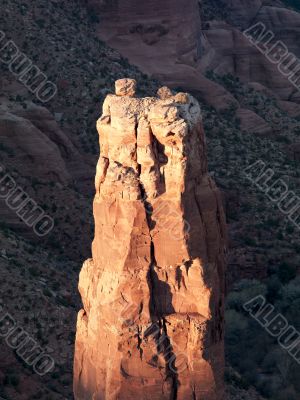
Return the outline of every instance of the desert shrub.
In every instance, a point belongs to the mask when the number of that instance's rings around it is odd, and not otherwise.
[[[283,0],[283,3],[289,7],[294,8],[296,10],[300,10],[300,4],[298,0]]]
[[[278,271],[278,277],[283,284],[285,284],[287,283],[296,277],[297,269],[295,266],[296,265],[292,265],[286,262],[284,262],[280,264]]]
[[[277,314],[281,313],[291,325],[300,331],[300,277],[290,280],[285,284],[278,277],[280,269],[276,269],[265,284],[254,280],[243,280],[236,284],[227,299],[225,317],[226,322],[225,331],[225,346],[227,362],[234,367],[247,384],[255,386],[260,393],[268,399],[277,400],[287,399],[295,400],[295,393],[300,393],[300,365],[277,343],[277,338],[273,337],[243,308],[243,304],[258,295],[266,297],[269,302],[274,305]],[[284,277],[289,268],[284,264]],[[288,280],[293,275],[288,274]]]

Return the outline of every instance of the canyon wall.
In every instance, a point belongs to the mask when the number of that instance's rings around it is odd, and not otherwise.
[[[201,99],[219,110],[227,109],[232,103],[238,106],[235,98],[219,84],[207,78],[206,73],[211,70],[220,75],[231,74],[238,77],[245,83],[261,84],[260,89],[267,88],[282,100],[300,104],[299,93],[275,65],[256,49],[243,34],[244,30],[259,21],[274,33],[274,43],[278,40],[282,40],[289,50],[299,57],[298,41],[300,17],[299,13],[286,8],[278,1],[269,2],[260,0],[249,2],[242,0],[219,1],[195,0],[167,0],[163,3],[156,0],[149,0],[146,4],[136,0],[121,1],[87,0],[93,13],[98,15],[100,22],[96,26],[98,36],[143,71],[171,87],[179,87],[197,94]],[[200,9],[209,14],[201,17]]]
[[[168,88],[160,89],[156,98],[135,98],[136,81],[124,79],[116,82],[116,94],[107,96],[103,106],[103,114],[97,123],[100,139],[101,155],[98,162],[95,182],[96,192],[94,201],[95,235],[92,248],[92,258],[84,263],[80,276],[79,286],[84,308],[78,313],[75,353],[74,378],[75,400],[156,399],[193,399],[222,400],[224,392],[223,374],[224,370],[224,290],[226,227],[220,194],[207,171],[206,149],[199,104],[193,97],[185,93],[172,94]]]
[[[117,1],[109,1],[89,0],[88,3],[93,13],[99,16],[100,21],[96,27],[98,36],[111,47],[118,50],[121,54],[129,59],[130,63],[136,65],[144,72],[152,76],[170,87],[181,87],[192,92],[196,92],[205,98],[209,104],[213,104],[218,108],[222,109],[234,102],[234,98],[219,85],[206,78],[202,71],[200,61],[204,55],[205,47],[203,43],[200,14],[197,0],[167,0],[163,2],[152,0],[145,3],[137,0]]]

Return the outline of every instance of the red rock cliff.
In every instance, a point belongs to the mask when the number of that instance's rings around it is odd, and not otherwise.
[[[223,399],[223,371],[224,367],[223,336],[225,220],[219,192],[207,172],[205,141],[199,104],[192,96],[182,93],[173,96],[167,88],[160,89],[158,98],[135,98],[135,82],[131,80],[116,81],[116,95],[108,95],[103,106],[103,116],[96,122],[100,138],[101,154],[97,167],[96,180],[96,194],[94,202],[95,236],[92,248],[93,258],[85,262],[81,272],[79,286],[84,308],[78,315],[75,356],[74,391],[76,400],[155,399],[195,399],[218,400]]]

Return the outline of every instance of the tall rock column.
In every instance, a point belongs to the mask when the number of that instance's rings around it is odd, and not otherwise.
[[[132,80],[124,79],[116,82],[116,94],[107,96],[103,106],[103,114],[97,123],[101,152],[95,180],[96,194],[94,202],[95,234],[92,249],[93,258],[86,261],[80,274],[79,286],[84,308],[78,313],[74,373],[74,391],[76,400],[123,400],[136,399],[221,400],[223,396],[224,348],[223,338],[225,246],[226,238],[225,220],[219,192],[207,171],[205,141],[199,104],[191,95],[180,93],[174,95],[166,88],[159,89],[158,98],[135,98],[136,83]]]

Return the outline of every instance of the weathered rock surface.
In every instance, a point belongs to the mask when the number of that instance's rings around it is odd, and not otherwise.
[[[224,259],[226,237],[224,215],[220,195],[207,170],[205,141],[199,104],[192,96],[181,92],[174,96],[165,88],[159,91],[160,98],[133,98],[134,81],[120,80],[116,85],[118,95],[108,95],[103,106],[103,114],[97,123],[100,140],[101,152],[95,180],[96,194],[94,202],[95,236],[92,248],[93,258],[86,261],[80,275],[79,287],[84,307],[78,314],[74,372],[74,391],[76,400],[129,399],[194,399],[221,400],[224,394],[223,375],[224,366],[223,345]]]

